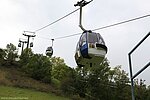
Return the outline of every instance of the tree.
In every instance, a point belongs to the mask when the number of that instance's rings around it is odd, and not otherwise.
[[[146,81],[142,79],[138,80],[140,79],[135,79],[134,82],[135,86],[134,90],[135,88],[135,96],[136,100],[146,100],[148,97],[148,89],[150,88],[146,88],[146,84],[144,82]]]
[[[89,77],[88,75],[88,79],[87,83],[88,81],[87,94],[91,95],[88,97],[90,100],[109,100],[109,96],[108,95],[110,94],[110,90],[108,93],[108,88],[109,90],[108,86],[109,80],[108,82],[109,70],[110,70],[109,63],[107,59],[106,59],[98,66],[94,66],[90,68]]]
[[[20,62],[21,66],[23,66],[27,64],[30,60],[30,58],[35,54],[33,52],[30,48],[26,49],[28,48],[24,49],[20,57]]]
[[[75,87],[76,82],[77,81],[75,81],[77,77],[76,74],[75,70],[74,69],[69,67],[68,71],[67,72],[66,71],[67,75],[64,79],[63,77],[63,80],[61,80],[61,86],[60,87],[64,94],[70,96],[77,94],[76,87],[75,89],[76,85]]]
[[[128,73],[125,72],[127,71],[121,70],[121,66],[116,66],[115,68],[110,71],[110,77],[109,75],[111,83],[113,83],[114,84],[116,88],[113,92],[115,95],[115,96],[114,100],[127,100],[131,99],[131,95],[129,83],[131,82],[129,82]]]
[[[23,67],[23,69],[29,76],[30,74],[30,77],[34,78],[34,79],[42,81],[46,83],[50,83],[51,81],[51,68],[52,66],[50,61],[49,58],[40,54],[34,54],[30,59],[28,63]]]
[[[121,66],[118,66],[113,69],[110,68],[109,63],[107,59],[106,59],[98,66],[89,67],[77,68],[75,69],[76,73],[75,78],[71,81],[73,85],[72,85],[75,91],[75,93],[77,93],[82,97],[86,98],[88,100],[127,100],[131,99],[131,95],[129,81],[128,74],[123,70],[121,70]]]
[[[150,100],[150,84],[147,89],[147,96],[145,100]]]
[[[106,59],[101,65],[97,66],[89,67],[85,67],[81,68],[77,67],[78,68],[74,69],[74,75],[70,76],[66,82],[65,80],[64,88],[65,92],[70,93],[74,95],[77,95],[77,93],[80,97],[85,98],[91,100],[100,100],[98,99],[107,100],[112,100],[107,98],[109,97],[108,94],[109,94],[107,90],[108,90],[107,88],[109,72],[110,68],[108,67],[109,65],[108,61]]]
[[[64,59],[62,59],[59,57],[53,57],[51,58],[52,66],[52,74],[53,78],[54,78],[60,81],[64,79],[66,76],[67,78],[67,74],[69,73],[67,73],[69,69],[69,67],[64,63]]]
[[[6,54],[4,49],[0,48],[0,65],[3,65],[4,63],[4,59],[5,61]]]
[[[15,60],[18,56],[18,52],[16,48],[16,46],[11,43],[9,44],[7,44],[5,51],[6,54],[5,57],[6,60],[8,65],[13,65],[15,61]]]

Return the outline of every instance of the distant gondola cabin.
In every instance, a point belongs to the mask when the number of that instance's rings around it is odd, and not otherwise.
[[[53,48],[52,47],[48,47],[46,50],[46,55],[50,57],[53,55]]]

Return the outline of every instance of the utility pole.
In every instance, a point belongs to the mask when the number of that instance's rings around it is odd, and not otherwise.
[[[24,31],[23,35],[27,37],[28,38],[27,41],[27,50],[29,47],[29,43],[30,37],[35,37],[36,36],[35,34],[34,36],[35,32],[28,31]],[[33,33],[33,35],[29,35],[25,34],[26,32],[31,33]]]
[[[24,45],[24,44],[28,42],[25,40],[23,40],[19,39],[19,42],[18,47],[22,47],[21,53],[22,54],[23,53]],[[22,46],[21,45],[22,42]]]

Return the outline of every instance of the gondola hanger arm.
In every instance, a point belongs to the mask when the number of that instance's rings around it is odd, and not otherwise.
[[[82,25],[82,7],[83,7],[93,1],[94,0],[92,0],[88,2],[84,0],[78,2],[76,2],[78,3],[74,5],[75,7],[78,6],[80,7],[80,13],[79,22],[79,26],[83,31],[87,31]]]
[[[75,8],[77,6],[82,6],[83,7],[93,1],[94,0],[92,0],[88,2],[84,0],[80,1],[78,1],[77,4],[74,4]]]
[[[53,43],[54,39],[50,39],[52,40],[52,46],[53,48]]]

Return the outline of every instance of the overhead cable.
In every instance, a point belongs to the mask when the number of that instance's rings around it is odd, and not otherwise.
[[[78,33],[70,35],[69,35],[56,38],[53,39],[61,39],[70,37],[74,36],[79,35],[82,33]]]
[[[126,23],[140,19],[147,17],[150,17],[150,13],[149,15],[145,15],[140,17],[138,17],[124,21],[119,22],[114,24],[109,25],[98,28],[91,30],[94,31],[99,30],[107,28],[114,26],[115,26]]]
[[[40,28],[34,31],[37,32],[46,28],[50,26],[63,19],[74,13],[79,10],[79,8],[75,10],[64,16],[58,19],[51,23]]]
[[[134,18],[127,20],[116,23],[105,26],[102,26],[102,27],[91,30],[91,31],[95,31],[108,28],[111,27],[119,25],[126,23],[128,23],[132,21],[138,20],[143,18],[150,17],[150,13],[149,15],[146,15]],[[74,34],[60,37],[54,39],[61,39],[70,37],[82,34],[80,33],[76,33],[78,34]]]
[[[116,23],[104,26],[103,26],[99,28],[94,29],[91,31],[95,31],[108,28],[111,27],[119,25],[126,23],[128,23],[132,21],[138,20],[143,18],[150,17],[150,13],[149,15],[146,15],[134,18],[127,20]],[[70,37],[78,35],[82,34],[81,33],[77,33],[75,34],[69,35],[55,38],[53,39],[61,39]],[[46,38],[45,37],[45,39],[46,39]],[[47,37],[47,39],[48,39],[48,38]]]
[[[71,37],[82,34],[83,33],[75,33],[77,34],[68,35],[56,38],[52,38],[52,39],[57,40],[57,39],[61,39],[69,37]],[[39,38],[49,40],[51,40],[51,38],[43,37],[39,36],[41,37],[36,37]]]

